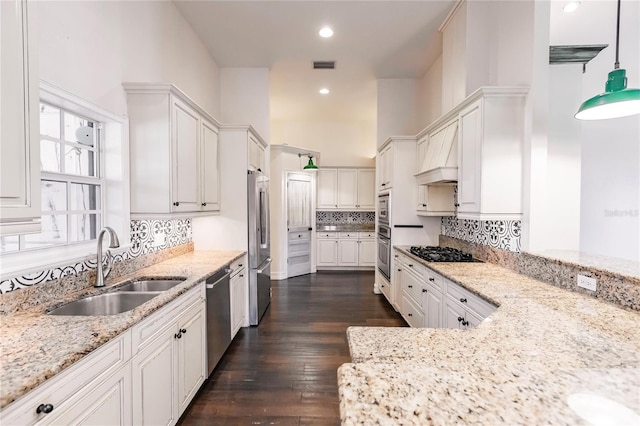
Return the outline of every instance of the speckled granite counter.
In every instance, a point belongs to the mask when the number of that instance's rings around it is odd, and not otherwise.
[[[475,330],[352,327],[347,332],[353,363],[345,364],[338,370],[341,416],[344,425],[367,424],[581,424],[586,421],[577,414],[581,405],[597,408],[598,396],[640,413],[640,331],[637,326],[640,314],[582,295],[551,286],[490,263],[429,263],[419,260],[440,274],[500,307]],[[622,419],[611,424],[625,424]]]
[[[175,257],[107,282],[107,287],[102,289],[88,288],[48,302],[18,313],[0,316],[0,408],[2,408],[126,330],[161,307],[178,297],[226,265],[241,257],[245,253],[238,251],[195,251]],[[118,315],[89,317],[83,316],[56,316],[46,315],[47,311],[64,303],[89,295],[103,293],[123,282],[136,278],[137,277],[185,277],[185,281],[172,289],[161,294],[133,310]]]

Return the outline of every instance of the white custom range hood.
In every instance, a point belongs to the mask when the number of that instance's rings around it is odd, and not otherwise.
[[[457,141],[458,125],[457,117],[452,120],[450,120],[426,135],[428,139],[423,143],[427,145],[422,147],[419,154],[422,158],[422,164],[420,168],[420,172],[414,175],[418,185],[438,185],[453,184],[457,183],[458,177],[458,145]]]

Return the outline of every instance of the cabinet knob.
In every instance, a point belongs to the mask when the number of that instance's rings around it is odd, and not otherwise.
[[[422,289],[423,294],[424,293],[427,293],[427,289]]]
[[[204,202],[200,205],[205,206],[208,204],[205,202]]]
[[[462,322],[464,319],[464,318],[459,316],[458,319],[457,317],[458,322]]]
[[[408,266],[413,268],[413,264],[408,264]]]
[[[180,203],[178,202],[174,202],[173,205],[175,206],[179,206]]]
[[[398,272],[401,272],[402,270],[403,269],[398,269]]]
[[[462,324],[464,326],[468,326],[469,324],[469,322],[467,321],[462,321],[461,325]]]
[[[410,313],[406,314],[410,317],[412,317],[412,313]]]
[[[467,299],[465,298],[460,298],[460,302],[463,303],[467,303]]]
[[[242,274],[239,275],[241,278],[245,276]]]
[[[185,334],[186,334],[187,330],[183,328],[184,329],[180,329],[180,333]]]
[[[381,285],[381,288],[384,288],[384,285]]]
[[[38,414],[43,413],[47,414],[53,411],[54,408],[52,404],[41,404],[37,407],[36,411]]]
[[[299,234],[299,236],[297,237],[301,238],[303,236]]]
[[[180,339],[182,336],[183,335],[179,332],[180,333],[174,334],[174,338]]]
[[[387,185],[384,183],[382,183],[381,186],[383,186],[383,187]]]
[[[338,206],[339,205],[335,205],[336,209]]]
[[[429,281],[434,282],[435,280],[435,278],[431,277],[430,276]]]
[[[459,207],[461,205],[459,203],[455,203],[454,205],[455,207]]]
[[[413,286],[412,285],[408,285],[408,288],[413,288]]]
[[[257,168],[258,173],[259,172],[262,172],[261,168]]]

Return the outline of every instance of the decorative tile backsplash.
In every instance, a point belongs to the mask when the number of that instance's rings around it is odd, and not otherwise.
[[[519,220],[501,220],[485,221],[458,219],[455,217],[443,217],[441,220],[441,234],[447,236],[463,240],[474,243],[515,252],[520,252],[521,246],[521,234],[522,222]]]
[[[140,256],[159,252],[163,250],[191,242],[192,238],[192,230],[191,219],[151,220],[130,220],[130,235],[131,247],[127,252],[111,255],[110,251],[106,251],[106,264],[108,271],[116,263],[136,258]],[[70,276],[75,276],[95,268],[96,264],[95,258],[88,258],[74,264],[60,266],[50,269],[8,279],[0,282],[0,293],[5,293],[57,279]],[[165,233],[164,244],[158,246],[154,245],[156,234]]]
[[[316,222],[318,225],[339,224],[375,224],[375,212],[344,211],[316,211]]]

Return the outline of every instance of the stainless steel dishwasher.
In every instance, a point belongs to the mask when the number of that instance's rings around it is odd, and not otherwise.
[[[230,295],[230,278],[231,270],[227,268],[213,275],[206,280],[207,322],[208,369],[209,376],[224,354],[231,341]]]

